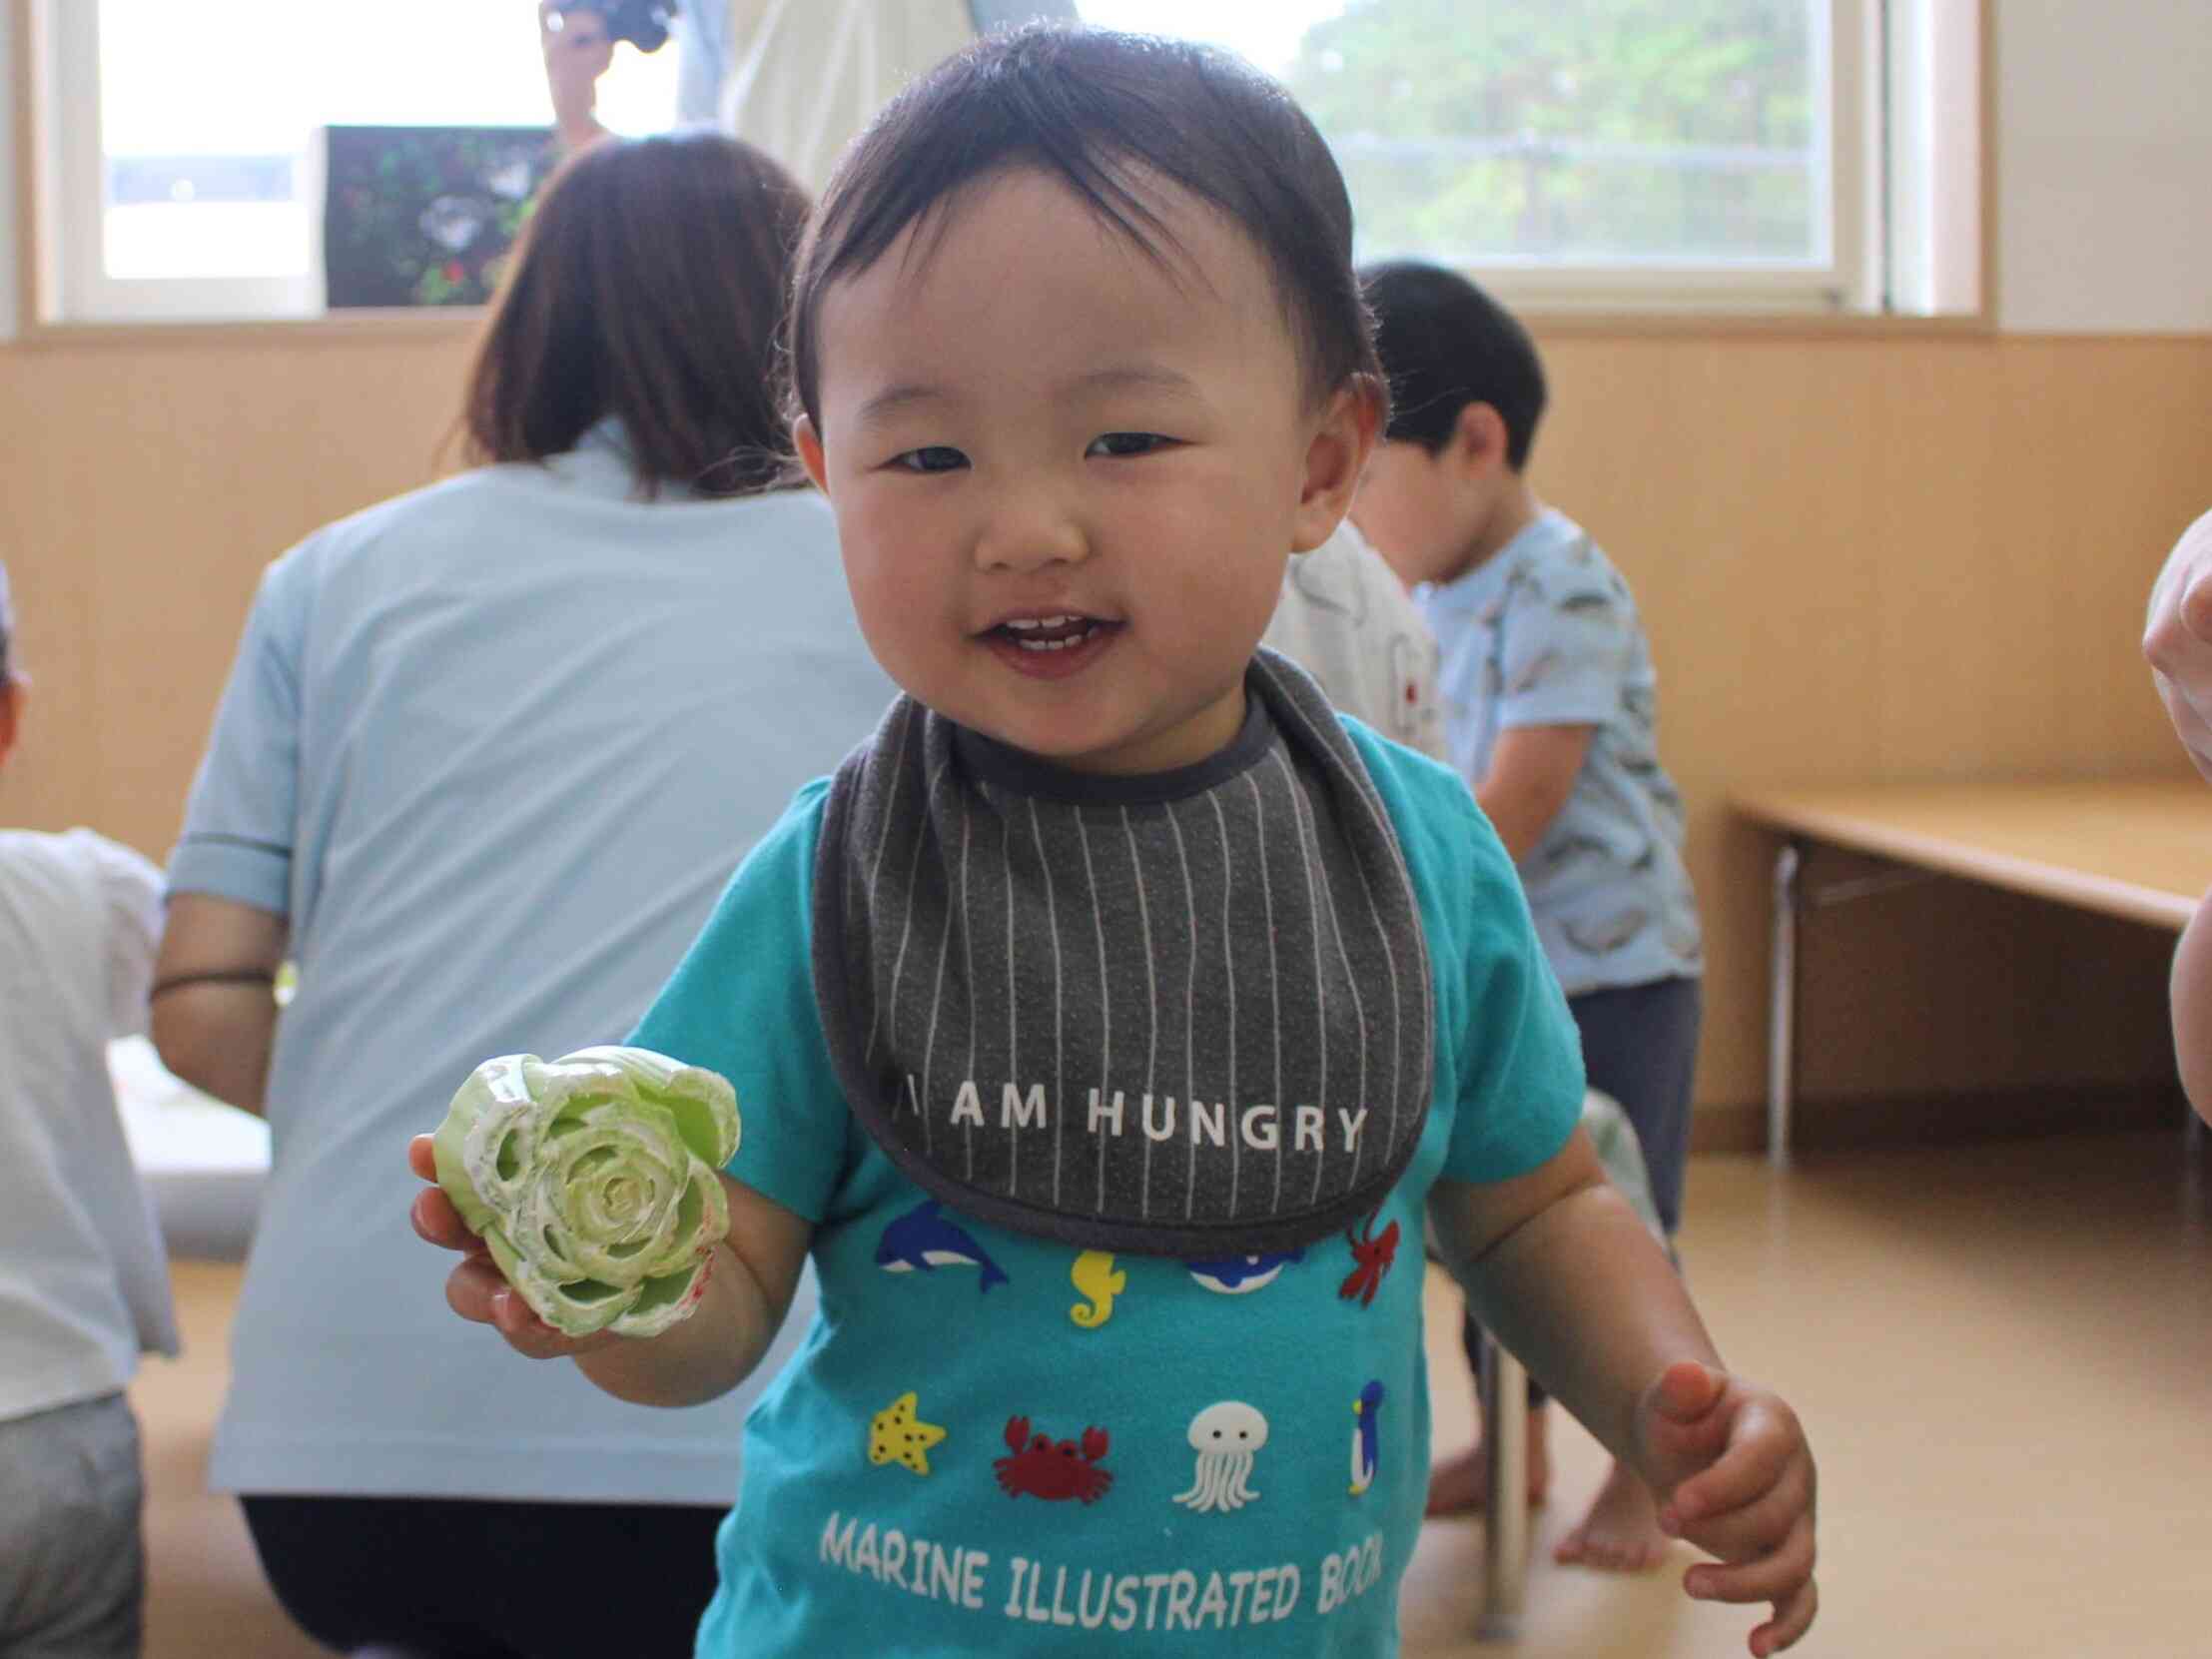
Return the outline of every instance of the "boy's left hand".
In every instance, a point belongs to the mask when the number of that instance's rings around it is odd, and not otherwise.
[[[1670,1366],[1639,1401],[1637,1424],[1647,1475],[1661,1496],[1660,1527],[1719,1557],[1689,1570],[1684,1587],[1695,1598],[1728,1602],[1772,1602],[1774,1617],[1751,1632],[1749,1650],[1760,1659],[1793,1645],[1812,1624],[1818,1605],[1815,1565],[1816,1468],[1803,1427],[1790,1407],[1770,1389],[1718,1369],[1687,1361]]]

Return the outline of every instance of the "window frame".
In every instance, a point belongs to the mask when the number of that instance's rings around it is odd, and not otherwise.
[[[1816,214],[1827,245],[1825,262],[1715,262],[1692,259],[1601,262],[1518,260],[1457,261],[1461,268],[1514,310],[1537,317],[1599,314],[1653,317],[1687,314],[1753,317],[1873,316],[1876,272],[1866,234],[1875,203],[1869,184],[1878,163],[1880,141],[1871,86],[1873,35],[1887,0],[1827,0],[1829,27],[1814,60],[1818,139],[1831,159],[1825,178],[1818,180]]]
[[[45,95],[33,121],[34,160],[48,174],[41,228],[51,249],[50,283],[30,297],[43,323],[156,324],[179,322],[287,322],[323,317],[324,279],[316,239],[310,237],[308,270],[294,278],[114,278],[106,272],[106,195],[99,54],[101,0],[31,0],[32,21],[26,54]],[[305,201],[321,198],[321,147],[311,146],[295,186]]]
[[[1987,334],[1995,319],[1993,0],[1831,0],[1831,111],[1846,100],[1865,118],[1876,98],[1868,83],[1899,9],[1918,15],[1949,10],[1946,40],[1970,43],[1966,97],[1977,107],[1977,130],[1935,160],[1939,177],[1920,186],[1944,198],[1937,211],[1947,277],[1925,285],[1939,310],[1901,308],[1877,221],[1888,181],[1876,122],[1832,120],[1831,262],[1816,271],[1670,266],[1656,276],[1651,268],[1472,266],[1473,274],[1540,328],[1564,334],[1721,333]],[[182,339],[260,329],[291,336],[396,330],[418,338],[472,331],[483,308],[459,307],[328,312],[295,298],[304,285],[320,300],[321,272],[299,279],[113,279],[96,269],[88,279],[111,297],[147,300],[104,319],[69,313],[68,250],[88,243],[67,233],[88,217],[98,223],[102,199],[97,77],[98,0],[0,0],[12,27],[16,266],[16,344],[113,337]],[[59,105],[65,95],[79,101],[74,149]],[[260,310],[236,301],[255,287],[262,290]],[[55,34],[57,14],[71,19],[67,37]],[[102,259],[96,239],[78,261]],[[0,318],[0,345],[8,341],[7,318]],[[76,59],[74,79],[60,60]]]

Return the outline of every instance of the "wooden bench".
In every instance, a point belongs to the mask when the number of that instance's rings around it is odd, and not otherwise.
[[[2193,776],[2028,782],[2019,781],[1747,790],[1731,800],[1738,815],[1784,837],[1773,875],[1773,948],[1770,991],[1769,1154],[1776,1166],[1788,1164],[1794,1087],[1798,925],[1804,909],[1939,874],[2179,932],[2212,882],[2212,787]],[[1869,877],[1813,890],[1802,884],[1804,856],[1818,843],[1881,860],[1889,869]]]

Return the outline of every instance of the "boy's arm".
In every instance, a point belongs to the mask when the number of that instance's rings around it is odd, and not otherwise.
[[[270,1056],[278,1015],[273,986],[288,943],[287,918],[237,901],[196,893],[173,893],[153,973],[151,1035],[164,1065],[178,1077],[213,1096],[252,1113],[262,1114]]]
[[[408,1147],[409,1166],[431,1185],[414,1203],[410,1219],[419,1238],[465,1255],[446,1280],[447,1303],[463,1318],[492,1325],[514,1350],[530,1358],[572,1357],[588,1379],[614,1397],[645,1405],[675,1407],[700,1403],[723,1395],[751,1374],[768,1349],[790,1306],[811,1241],[809,1222],[725,1176],[721,1176],[731,1221],[724,1239],[716,1247],[700,1304],[693,1314],[652,1338],[630,1338],[603,1331],[581,1338],[565,1336],[544,1322],[507,1283],[478,1237],[469,1231],[437,1182],[430,1136],[416,1136]]]
[[[1533,851],[1566,803],[1584,763],[1596,728],[1591,724],[1531,725],[1505,728],[1498,737],[1485,775],[1476,786],[1476,799],[1516,864]]]
[[[1672,1264],[1624,1199],[1607,1183],[1587,1135],[1579,1129],[1562,1153],[1527,1175],[1479,1188],[1446,1179],[1433,1190],[1429,1207],[1439,1249],[1481,1319],[1582,1422],[1660,1494],[1662,1527],[1720,1558],[1692,1569],[1684,1582],[1691,1596],[1727,1602],[1772,1602],[1774,1616],[1751,1632],[1750,1650],[1762,1659],[1798,1641],[1815,1617],[1815,1466],[1802,1428],[1789,1406],[1770,1390],[1726,1371]]]
[[[1718,1366],[1720,1359],[1675,1269],[1634,1211],[1608,1181],[1587,1133],[1579,1128],[1560,1154],[1524,1176],[1480,1187],[1446,1179],[1433,1190],[1429,1210],[1442,1259],[1461,1284],[1475,1313],[1612,1452],[1635,1464],[1634,1417],[1638,1393],[1673,1362],[1687,1359]]]

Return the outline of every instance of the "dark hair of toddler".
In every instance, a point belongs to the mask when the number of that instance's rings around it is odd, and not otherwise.
[[[1300,356],[1307,398],[1317,404],[1357,376],[1381,386],[1369,319],[1352,266],[1352,210],[1340,173],[1313,123],[1280,87],[1230,54],[1190,43],[1044,23],[983,40],[900,94],[849,151],[827,189],[798,256],[789,337],[790,364],[798,411],[819,421],[819,311],[827,289],[872,267],[912,225],[942,236],[961,192],[1015,169],[1034,169],[1065,184],[1107,226],[1164,263],[1173,241],[1146,194],[1161,184],[1186,193],[1240,229],[1262,255]]]

